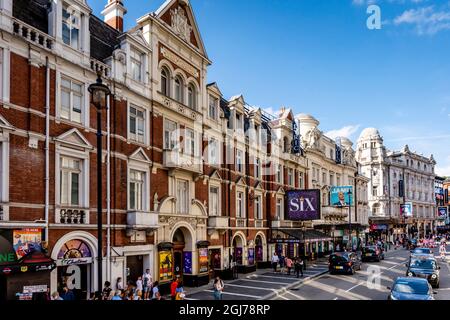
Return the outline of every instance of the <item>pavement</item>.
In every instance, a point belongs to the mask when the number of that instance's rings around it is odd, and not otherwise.
[[[361,271],[357,271],[355,275],[331,275],[327,272],[317,277],[303,282],[296,286],[290,287],[283,293],[272,299],[279,300],[386,300],[390,291],[387,287],[391,287],[397,277],[404,277],[406,274],[406,268],[405,263],[409,260],[410,252],[404,249],[387,251],[385,259],[380,262],[370,262],[363,263]],[[436,300],[450,300],[450,254],[447,254],[446,261],[441,261],[439,257],[438,248],[433,249],[440,268],[440,289],[433,289],[438,293],[434,296]]]
[[[223,300],[268,300],[280,297],[287,293],[289,289],[300,285],[304,282],[324,274],[328,272],[328,259],[324,258],[313,261],[308,261],[306,266],[307,270],[303,272],[305,277],[296,278],[293,271],[291,275],[284,273],[279,272],[275,273],[272,269],[262,269],[250,274],[239,274],[238,279],[225,281],[225,288],[223,294]],[[187,295],[185,300],[214,300],[213,291],[213,280],[206,286],[195,288],[185,288]]]

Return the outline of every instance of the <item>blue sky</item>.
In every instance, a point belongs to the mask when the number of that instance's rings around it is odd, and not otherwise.
[[[320,129],[330,135],[345,135],[356,141],[361,131],[367,127],[379,128],[388,149],[400,149],[407,143],[411,149],[427,156],[434,155],[438,163],[436,173],[450,176],[450,0],[191,0],[208,54],[213,63],[209,70],[209,82],[216,81],[226,98],[242,93],[248,104],[276,111],[282,106],[291,107],[298,113],[310,113],[321,122]],[[157,8],[164,0],[124,0],[127,11],[125,28],[133,27],[136,19]],[[375,3],[381,8],[382,30],[369,30],[366,25],[368,5]],[[95,14],[99,16],[107,0],[88,0]]]

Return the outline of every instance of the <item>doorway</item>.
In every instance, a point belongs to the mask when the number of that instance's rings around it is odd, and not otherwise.
[[[184,268],[183,259],[183,252],[185,248],[185,240],[184,235],[181,229],[178,229],[175,233],[173,237],[174,262],[174,275],[175,277],[179,276],[182,281],[183,279],[183,266]]]
[[[58,290],[60,293],[63,292],[63,288],[66,287],[71,290],[72,290],[74,294],[77,301],[84,300],[88,297],[88,275],[90,272],[90,265],[72,265],[70,266],[60,266],[57,268],[58,282]]]
[[[144,274],[143,265],[143,256],[141,255],[137,255],[135,256],[128,256],[126,257],[127,269],[127,284],[131,281],[134,285],[138,277],[143,275]]]

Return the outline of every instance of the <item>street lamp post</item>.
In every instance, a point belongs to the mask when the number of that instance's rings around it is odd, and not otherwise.
[[[351,202],[352,191],[350,190],[348,191],[349,207],[349,237],[348,242],[349,240],[350,247],[349,249],[353,250],[352,235],[351,218],[351,210],[352,200]]]
[[[98,291],[101,291],[103,283],[102,274],[103,269],[102,264],[103,255],[102,250],[103,246],[102,241],[102,231],[103,227],[102,222],[102,136],[101,117],[102,111],[106,106],[107,100],[111,93],[108,87],[102,83],[101,74],[97,72],[97,81],[89,86],[88,90],[91,95],[91,103],[97,108],[97,210],[98,254]]]

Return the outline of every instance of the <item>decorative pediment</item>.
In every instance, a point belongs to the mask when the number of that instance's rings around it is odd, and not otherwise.
[[[247,186],[246,182],[245,184],[245,179],[243,177],[239,177],[236,181],[235,184],[241,186]]]
[[[245,105],[245,101],[243,95],[241,95],[243,94],[231,97],[229,102],[230,104],[230,106],[236,105],[236,104],[243,107]]]
[[[80,147],[86,149],[93,149],[93,147],[87,139],[75,128],[74,128],[69,131],[55,138],[55,142],[56,141],[60,143],[75,147]]]
[[[220,175],[218,170],[214,170],[212,174],[209,175],[211,176],[209,176],[211,180],[217,180],[222,181],[222,179],[221,175]]]
[[[283,187],[279,187],[276,192],[279,194],[285,194],[285,191]]]
[[[188,0],[167,0],[155,13],[156,16],[167,24],[175,34],[177,34],[182,40],[197,48],[207,59],[207,55],[194,13]]]
[[[14,128],[4,117],[0,115],[0,128],[4,130],[12,130],[10,131],[14,130]]]
[[[143,147],[139,147],[129,158],[132,160],[134,160],[142,162],[151,163],[151,161],[146,154],[142,148]]]
[[[259,190],[263,191],[264,190],[263,187],[262,183],[258,181],[258,182],[255,183],[254,188],[255,190]]]
[[[218,95],[222,97],[223,95],[218,86],[216,82],[214,82],[212,83],[207,85],[207,88],[210,90],[214,92]]]

